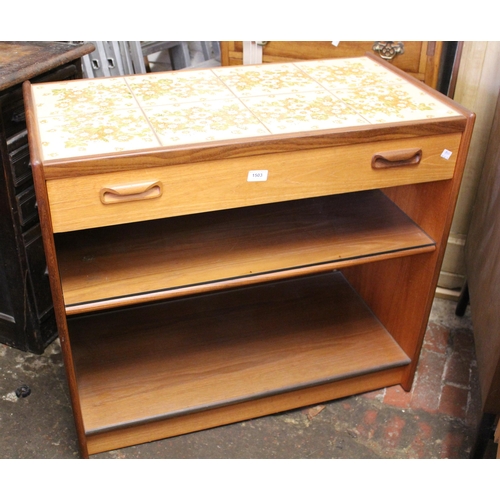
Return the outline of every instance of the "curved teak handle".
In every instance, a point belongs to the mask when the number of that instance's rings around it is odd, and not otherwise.
[[[163,189],[161,181],[150,181],[148,182],[130,184],[121,186],[103,187],[100,191],[100,200],[104,205],[151,199],[158,198],[162,195]]]
[[[378,153],[373,156],[371,166],[376,169],[396,167],[416,166],[420,163],[422,156],[422,150],[419,148],[410,148],[412,149],[397,150]]]

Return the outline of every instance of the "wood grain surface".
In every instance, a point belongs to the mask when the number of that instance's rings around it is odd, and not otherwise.
[[[162,303],[157,305],[70,319],[69,324],[75,366],[85,428],[88,433],[159,418],[171,417],[314,385],[406,364],[409,360],[390,336],[338,272],[316,277],[291,280],[229,292],[211,294],[196,300],[184,299]]]
[[[151,168],[138,168],[133,171],[92,175],[72,178],[48,180],[47,184],[54,232],[60,232],[130,222],[275,202],[445,179],[452,178],[461,134],[452,134],[369,144],[283,153],[204,163],[198,163]],[[114,189],[118,186],[123,186],[159,182],[163,184],[163,196],[152,199],[103,205],[100,194],[103,189]],[[376,154],[414,147],[422,149],[422,159],[418,165],[379,169],[372,168],[372,159]],[[268,172],[267,182],[248,182],[248,173],[255,170]],[[445,149],[453,153],[448,160],[441,156]]]
[[[392,258],[411,253],[432,251],[435,247],[433,241],[384,195],[379,190],[356,193],[225,211],[126,225],[56,235],[61,279],[67,312],[72,314],[105,307],[107,300],[115,300],[107,305],[127,305],[150,299],[180,295],[213,287],[240,285],[245,276],[255,282],[279,278],[281,273],[308,274],[371,260]]]

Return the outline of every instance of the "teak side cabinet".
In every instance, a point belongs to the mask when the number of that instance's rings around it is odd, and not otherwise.
[[[472,131],[474,115],[433,90],[387,64],[369,57],[165,73],[84,81],[77,84],[29,85],[24,87],[33,171],[54,303],[82,456],[239,421],[396,384],[410,390],[428,319]]]

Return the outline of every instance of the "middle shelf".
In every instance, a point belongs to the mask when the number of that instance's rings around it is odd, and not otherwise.
[[[435,242],[379,190],[374,190],[221,211],[56,234],[55,238],[66,310],[69,315],[175,297],[321,272],[382,259],[433,251]]]

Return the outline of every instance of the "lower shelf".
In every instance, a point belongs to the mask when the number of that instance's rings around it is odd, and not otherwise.
[[[410,360],[339,272],[334,272],[190,298],[104,313],[69,318],[69,329],[85,431],[88,436],[226,406],[406,365]]]

